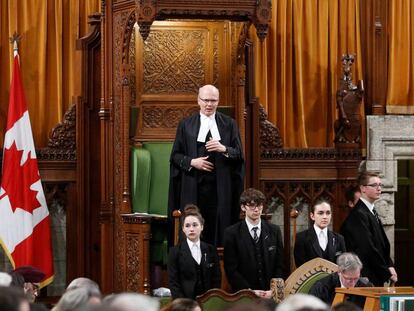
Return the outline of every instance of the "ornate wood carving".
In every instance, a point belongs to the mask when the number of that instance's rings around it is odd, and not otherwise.
[[[120,244],[122,244],[124,248],[124,252],[119,254],[119,261],[126,263],[118,268],[123,270],[122,272],[123,278],[125,281],[124,290],[130,291],[141,292],[145,294],[150,294],[151,287],[150,289],[149,249],[149,245],[151,237],[151,217],[143,217],[131,214],[122,214],[122,230],[124,233]]]
[[[207,29],[169,29],[163,28],[152,31],[144,43],[143,50],[143,94],[193,94],[198,87],[204,84],[206,80],[206,69],[207,67],[205,53],[208,52],[207,45],[207,37],[209,33]],[[216,63],[217,61],[217,47],[216,49]]]
[[[300,149],[291,148],[285,149],[264,150],[261,156],[262,159],[271,160],[354,160],[358,161],[362,160],[362,155],[360,149],[352,149],[346,150],[330,148],[318,148]]]
[[[335,144],[337,148],[355,148],[360,146],[361,138],[360,104],[362,100],[364,92],[362,81],[359,81],[359,85],[357,87],[352,81],[352,77],[351,68],[354,61],[354,55],[346,54],[342,56],[343,77],[340,81],[340,86],[336,93],[337,107],[339,114],[339,119],[335,121]]]
[[[39,160],[62,161],[60,160],[75,161],[76,159],[76,106],[73,104],[65,114],[62,122],[53,128],[51,132],[47,148],[40,149],[37,153],[37,157]]]
[[[265,150],[281,148],[283,147],[283,143],[279,133],[279,129],[273,124],[267,120],[267,115],[263,107],[259,104],[260,127],[259,129],[260,133],[260,153],[263,154]]]
[[[212,0],[200,1],[178,0],[174,1],[164,0],[136,0],[136,8],[137,22],[140,27],[141,35],[145,41],[149,34],[152,23],[157,19],[161,20],[174,18],[181,19],[210,19],[212,20],[225,19],[241,21],[252,21],[256,28],[257,36],[262,40],[266,37],[268,29],[268,25],[271,19],[271,0],[259,0],[255,1],[249,0]]]
[[[129,291],[138,292],[139,288],[138,282],[143,277],[140,274],[140,268],[141,262],[137,259],[142,258],[143,255],[140,249],[140,240],[138,235],[134,234],[130,234],[126,233],[126,242],[127,246],[126,251],[126,266],[127,290]]]

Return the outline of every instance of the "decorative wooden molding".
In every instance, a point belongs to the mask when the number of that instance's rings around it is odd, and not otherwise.
[[[280,303],[284,298],[284,280],[281,278],[272,278],[271,281],[270,288],[272,291],[273,298],[276,303]]]
[[[343,75],[340,81],[339,89],[337,90],[336,97],[338,113],[339,118],[335,122],[334,129],[335,127],[335,137],[334,141],[337,148],[359,148],[361,143],[361,132],[360,109],[360,105],[363,98],[364,90],[362,81],[359,81],[358,86],[353,83],[351,68],[354,61],[354,55],[350,54],[344,54],[342,57],[342,65]]]
[[[271,0],[210,0],[201,1],[197,0],[192,1],[186,0],[178,0],[174,1],[164,0],[136,0],[136,10],[137,22],[140,27],[140,31],[141,35],[144,40],[148,37],[152,23],[156,20],[173,19],[201,19],[222,20],[226,19],[240,21],[252,21],[256,28],[259,39],[262,40],[266,37],[272,13],[271,8],[272,5]]]
[[[324,148],[320,148],[298,149],[293,148],[289,149],[282,149],[264,150],[261,155],[262,160],[356,160],[358,161],[362,160],[362,155],[360,149],[344,149]]]
[[[259,126],[260,136],[260,153],[263,154],[265,150],[282,148],[283,146],[282,138],[280,136],[279,129],[275,125],[268,121],[266,112],[264,110],[263,106],[259,105],[259,114],[260,122]]]
[[[53,128],[51,132],[47,148],[42,148],[37,151],[37,156],[38,160],[49,161],[76,161],[76,105],[72,105],[69,109],[64,116],[63,121]]]

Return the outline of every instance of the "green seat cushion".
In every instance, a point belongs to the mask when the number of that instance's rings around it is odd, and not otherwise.
[[[311,288],[316,282],[325,277],[329,275],[329,273],[325,272],[320,272],[315,274],[309,278],[305,280],[305,282],[301,285],[297,291],[297,293],[301,293],[308,294]]]
[[[149,195],[149,213],[154,214],[167,215],[168,203],[169,175],[169,160],[173,144],[170,142],[149,142],[143,144],[143,148],[149,151],[151,158],[151,175]]]
[[[145,149],[141,148],[137,148],[133,147],[131,150],[131,192],[132,208],[132,212],[147,213],[149,212],[150,196],[151,166],[151,156],[149,151]]]

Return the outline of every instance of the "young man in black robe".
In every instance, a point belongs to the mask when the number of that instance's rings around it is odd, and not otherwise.
[[[244,163],[240,135],[235,120],[221,113],[216,111],[219,101],[219,90],[212,85],[205,85],[199,89],[198,100],[200,111],[179,122],[170,160],[169,216],[171,220],[173,210],[182,208],[187,204],[194,204],[198,206],[205,220],[203,240],[217,246],[222,246],[223,233],[225,228],[238,221],[239,217],[239,209],[238,200],[243,187]]]

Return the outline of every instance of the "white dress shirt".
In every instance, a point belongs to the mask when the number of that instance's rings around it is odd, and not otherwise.
[[[318,238],[319,244],[323,251],[324,250],[325,252],[328,242],[328,229],[327,227],[323,229],[319,228],[318,226],[314,224],[314,229]]]
[[[200,240],[199,240],[196,242],[194,242],[190,240],[187,237],[187,242],[191,252],[192,256],[199,265],[201,261],[201,255]]]
[[[259,221],[259,223],[255,225],[250,223],[247,219],[246,217],[245,220],[250,234],[253,239],[254,239],[254,231],[252,229],[253,227],[257,227],[258,228],[257,231],[257,235],[260,239],[261,229],[261,221]]]

